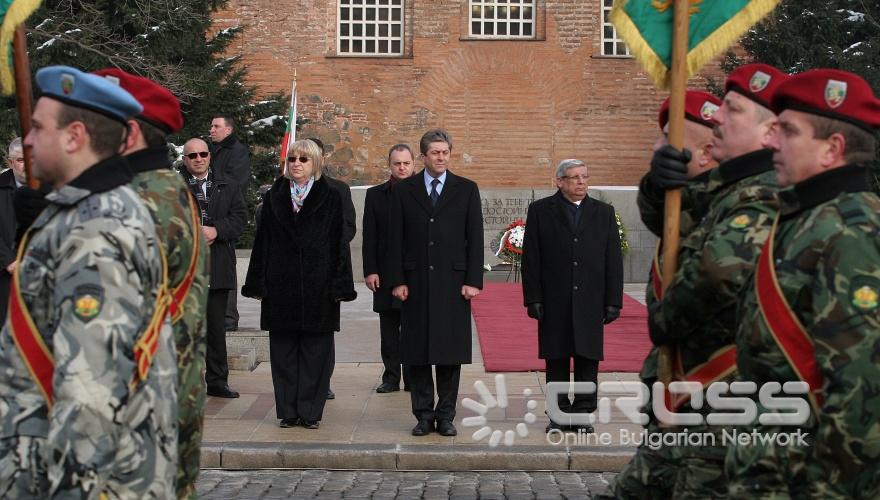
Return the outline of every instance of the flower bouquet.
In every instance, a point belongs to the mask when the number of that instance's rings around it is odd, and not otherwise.
[[[499,241],[499,249],[494,253],[500,259],[505,262],[517,265],[521,262],[523,251],[523,245],[525,233],[525,223],[522,219],[518,219],[510,224],[501,234]]]

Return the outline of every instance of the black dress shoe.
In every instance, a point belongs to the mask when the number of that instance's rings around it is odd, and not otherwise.
[[[411,392],[411,391],[410,387],[405,385],[403,389],[406,392]]]
[[[303,420],[301,423],[302,426],[307,429],[318,429],[320,424],[320,421],[314,420]]]
[[[282,428],[290,428],[295,427],[301,424],[300,418],[286,418],[281,420],[279,426]]]
[[[336,397],[334,392],[330,389],[328,389],[327,395],[326,399],[331,400],[335,399]]]
[[[376,392],[379,393],[384,393],[397,392],[400,390],[398,386],[388,383],[383,383],[377,387]]]
[[[457,436],[457,431],[451,420],[439,420],[437,423],[437,431],[440,435],[445,436]]]
[[[434,431],[434,422],[431,420],[419,420],[418,424],[413,428],[411,432],[413,436],[424,436],[429,434]]]
[[[228,385],[220,387],[207,387],[207,394],[208,396],[224,398],[239,398],[240,394],[237,392],[230,389]]]

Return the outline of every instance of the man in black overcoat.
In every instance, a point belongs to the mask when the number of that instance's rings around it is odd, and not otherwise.
[[[380,322],[380,351],[385,369],[382,375],[382,383],[376,388],[376,393],[387,393],[399,391],[401,378],[403,378],[405,391],[409,389],[407,383],[409,378],[408,367],[401,369],[400,354],[400,301],[392,297],[390,288],[387,284],[383,261],[388,249],[388,228],[392,186],[414,174],[414,160],[412,151],[407,144],[396,144],[390,148],[388,159],[391,175],[388,181],[367,190],[365,200],[362,231],[363,236],[362,255],[365,284],[373,293],[373,310],[379,314]]]
[[[539,357],[546,362],[546,382],[569,382],[571,358],[574,357],[574,381],[597,383],[598,364],[603,358],[603,326],[618,318],[622,307],[623,269],[619,234],[613,206],[587,197],[588,168],[581,160],[563,160],[556,169],[557,194],[533,202],[529,207],[522,259],[522,277],[524,301],[529,316],[539,321]],[[597,407],[596,394],[575,396],[572,403],[567,394],[558,396],[559,409],[566,413],[592,413]],[[561,429],[568,423],[551,421],[546,430]],[[581,427],[587,432],[593,432],[592,426]]]
[[[435,129],[424,134],[419,144],[425,167],[423,171],[399,183],[392,191],[392,196],[386,282],[392,289],[392,295],[403,302],[401,312],[401,362],[409,366],[412,410],[418,421],[411,434],[418,436],[426,435],[435,430],[443,436],[455,436],[457,432],[453,424],[460,376],[460,365],[471,363],[471,325],[470,300],[480,292],[483,282],[483,228],[479,191],[476,183],[447,170],[451,154],[452,139],[444,130]],[[436,366],[437,401],[435,406],[432,365]]]
[[[240,141],[234,133],[235,129],[235,120],[229,115],[221,114],[213,118],[210,129],[211,146],[210,150],[212,171],[223,177],[227,183],[238,186],[243,197],[246,196],[247,187],[251,179],[252,172],[248,147]],[[229,294],[225,316],[225,330],[230,331],[237,331],[240,316],[237,307],[238,288],[237,275],[235,275],[234,292]]]
[[[216,397],[237,398],[239,394],[228,387],[228,370],[224,320],[227,306],[227,299],[230,292],[235,293],[236,279],[236,261],[234,241],[243,233],[247,218],[247,210],[241,190],[236,184],[228,182],[219,171],[214,171],[211,166],[211,157],[206,143],[200,139],[195,138],[185,142],[183,154],[184,169],[180,172],[197,201],[201,212],[202,231],[210,248],[210,285],[206,315],[207,333],[206,372],[205,377],[208,395]]]
[[[13,203],[13,197],[16,190],[26,184],[24,169],[24,155],[21,138],[16,137],[8,146],[6,160],[6,166],[10,168],[0,175],[0,217],[0,324],[5,323],[11,279],[15,266],[17,248],[16,243],[16,221]]]

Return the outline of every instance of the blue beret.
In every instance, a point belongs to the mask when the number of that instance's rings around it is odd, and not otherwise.
[[[49,97],[70,105],[91,110],[123,123],[142,112],[144,107],[130,94],[119,86],[100,76],[89,74],[68,66],[50,66],[38,70],[36,74],[36,80],[43,96]]]

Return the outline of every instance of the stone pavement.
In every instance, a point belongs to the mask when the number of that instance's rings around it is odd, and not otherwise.
[[[605,472],[619,470],[633,452],[641,427],[628,421],[615,408],[610,423],[595,423],[597,435],[545,435],[543,372],[503,373],[509,403],[507,407],[489,410],[486,425],[494,431],[513,431],[519,423],[525,424],[525,436],[511,432],[514,444],[490,446],[488,437],[472,435],[482,426],[464,426],[462,419],[477,415],[460,402],[465,398],[482,401],[474,383],[482,381],[495,395],[497,374],[484,372],[475,332],[473,347],[474,364],[462,366],[459,402],[455,424],[459,431],[457,437],[445,437],[435,434],[423,437],[410,436],[410,430],[416,422],[410,411],[409,393],[403,391],[387,394],[375,394],[383,370],[379,353],[378,316],[372,312],[370,292],[359,283],[357,301],[343,304],[342,331],[336,335],[336,365],[331,384],[337,398],[327,402],[321,427],[315,431],[302,428],[280,429],[276,416],[269,363],[261,363],[252,371],[231,371],[230,386],[241,393],[240,399],[208,398],[201,467],[232,469],[288,468],[405,470],[571,470]],[[258,331],[259,304],[249,299],[240,298],[240,328],[244,333]],[[636,373],[600,373],[599,380],[639,380]],[[638,299],[642,298],[644,285],[627,285],[627,292]]]
[[[615,473],[565,472],[405,472],[301,470],[228,471],[211,470],[202,472],[197,485],[198,497],[207,500],[225,500],[233,498],[262,499],[297,498],[347,498],[402,499],[420,498],[435,499],[503,499],[587,499],[606,491]]]

